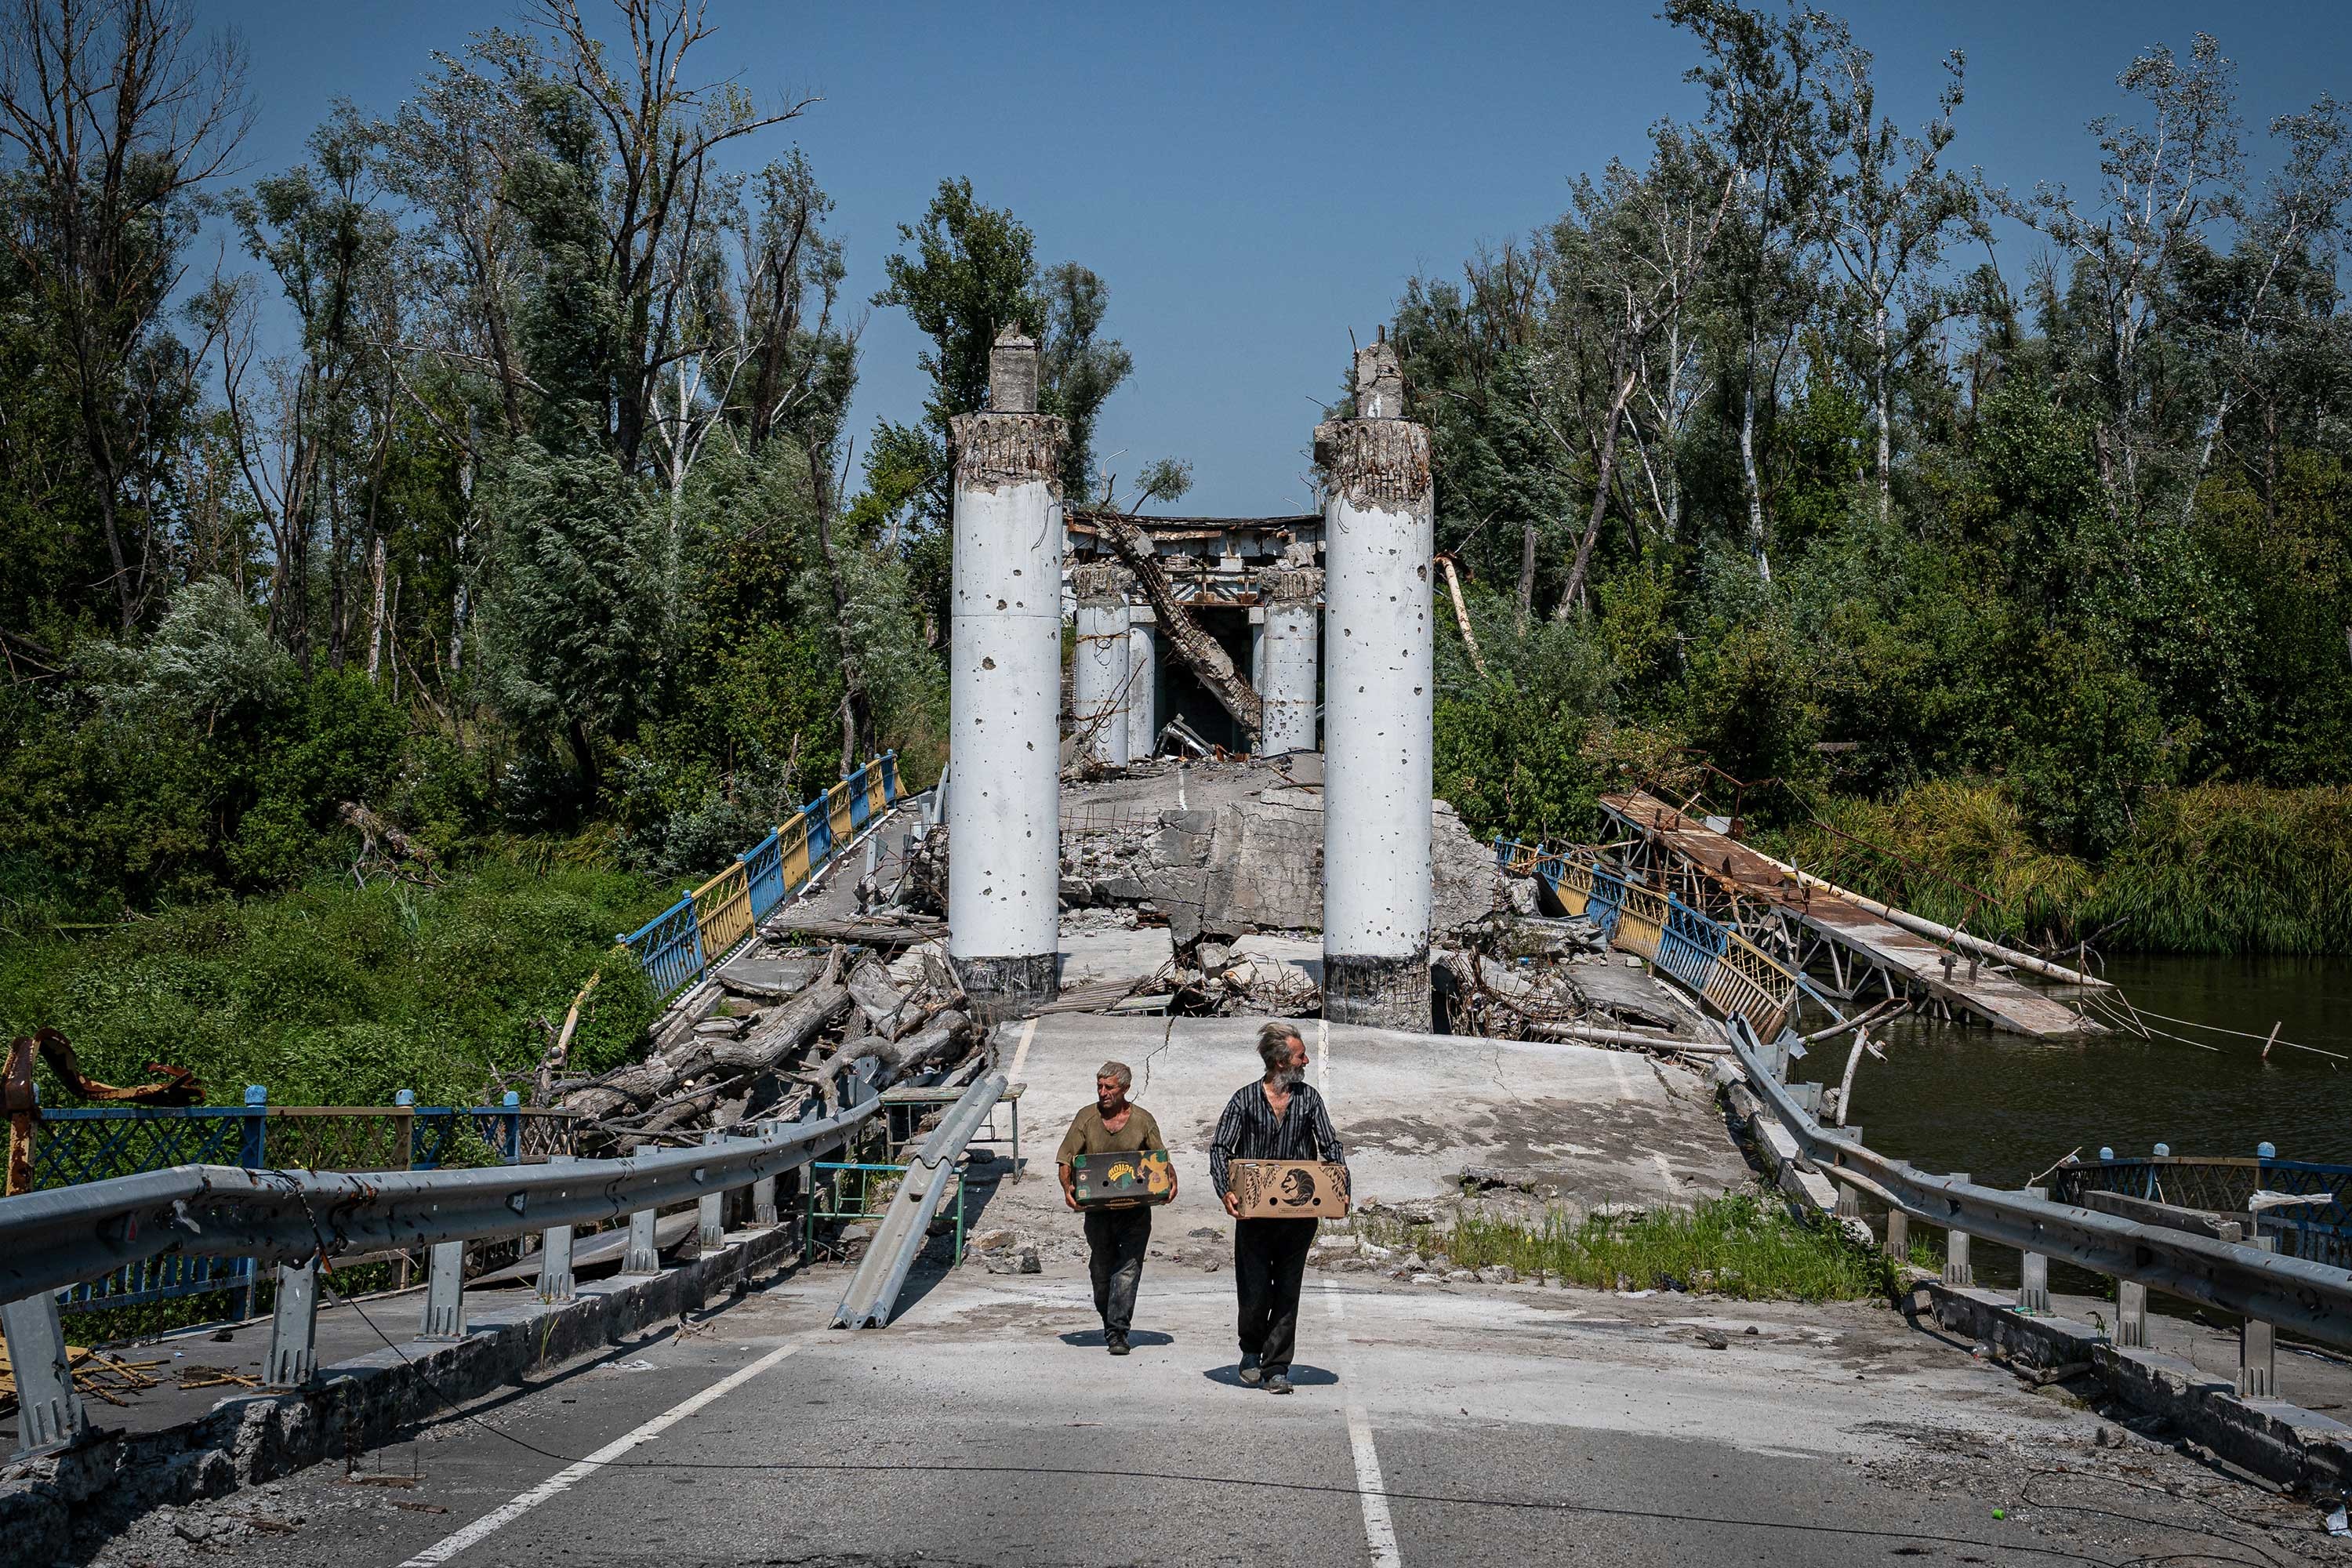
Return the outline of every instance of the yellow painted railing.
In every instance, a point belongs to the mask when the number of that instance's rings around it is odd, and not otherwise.
[[[1591,850],[1547,851],[1507,839],[1496,843],[1497,863],[1507,870],[1538,875],[1569,913],[1596,921],[1613,947],[1634,953],[1687,984],[1696,979],[1702,998],[1722,1015],[1745,1017],[1763,1038],[1771,1039],[1788,1019],[1797,994],[1797,978],[1790,969],[1721,923],[1657,890],[1630,882],[1615,872],[1598,869]],[[1671,941],[1675,952],[1663,952]]]

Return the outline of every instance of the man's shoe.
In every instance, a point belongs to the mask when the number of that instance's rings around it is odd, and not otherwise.
[[[1265,1378],[1264,1385],[1266,1392],[1275,1394],[1287,1394],[1293,1392],[1293,1384],[1286,1373],[1276,1373]]]
[[[1245,1385],[1255,1386],[1260,1384],[1262,1376],[1260,1357],[1254,1353],[1245,1353],[1242,1356],[1238,1370],[1239,1380]]]
[[[1129,1353],[1129,1344],[1124,1334],[1111,1333],[1107,1336],[1107,1349],[1109,1355],[1123,1356]]]

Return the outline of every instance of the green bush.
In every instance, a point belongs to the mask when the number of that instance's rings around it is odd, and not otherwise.
[[[52,933],[12,945],[0,965],[0,1027],[14,1035],[53,1025],[72,1039],[85,1069],[107,1082],[142,1082],[149,1060],[194,1068],[215,1103],[236,1103],[246,1083],[263,1083],[278,1104],[387,1104],[397,1089],[415,1089],[420,1103],[477,1103],[501,1073],[512,1079],[533,1066],[588,974],[603,973],[572,1047],[575,1069],[593,1072],[625,1059],[656,1010],[649,984],[612,942],[665,903],[662,892],[635,876],[575,868],[537,874],[494,864],[442,888],[317,882],[274,900],[219,900],[133,921],[84,941]]]

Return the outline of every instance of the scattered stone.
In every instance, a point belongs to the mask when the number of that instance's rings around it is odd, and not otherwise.
[[[970,1236],[966,1243],[967,1252],[988,1253],[1013,1246],[1017,1240],[1016,1233],[1009,1228],[999,1227],[975,1232]]]
[[[1694,1337],[1697,1343],[1709,1350],[1724,1350],[1727,1348],[1727,1340],[1721,1334],[1705,1328],[1695,1330]]]
[[[1016,1248],[1000,1250],[986,1256],[985,1266],[991,1274],[1030,1275],[1042,1273],[1042,1264],[1038,1250],[1034,1246],[1023,1246]]]
[[[1495,1265],[1479,1268],[1475,1274],[1480,1283],[1507,1285],[1519,1282],[1519,1275],[1514,1267],[1507,1265]]]
[[[1446,1271],[1444,1277],[1444,1281],[1451,1283],[1476,1283],[1479,1277],[1476,1272],[1465,1268],[1455,1268]]]
[[[1431,1285],[1443,1284],[1444,1281],[1438,1274],[1428,1272],[1416,1272],[1410,1276],[1411,1282],[1417,1284]]]

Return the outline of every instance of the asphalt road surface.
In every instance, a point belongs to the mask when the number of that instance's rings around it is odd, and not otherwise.
[[[929,1285],[892,1329],[855,1333],[821,1328],[846,1275],[837,1269],[795,1277],[442,1419],[344,1475],[330,1465],[223,1500],[152,1515],[107,1544],[95,1562],[166,1567],[242,1559],[285,1568],[588,1563],[994,1564],[1738,1564],[2352,1563],[2308,1504],[2273,1498],[2021,1384],[1881,1305],[1771,1306],[1525,1288],[1414,1288],[1353,1275],[1308,1278],[1295,1395],[1273,1397],[1234,1380],[1229,1271],[1150,1268],[1131,1357],[1107,1356],[1080,1278],[956,1272]]]

